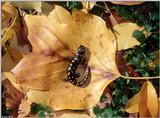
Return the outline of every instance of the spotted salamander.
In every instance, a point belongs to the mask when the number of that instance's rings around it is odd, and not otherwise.
[[[90,74],[90,68],[88,67],[86,72],[83,78],[83,80],[79,81],[78,82],[76,78],[80,77],[80,75],[76,70],[81,62],[82,62],[83,57],[85,53],[85,47],[81,45],[76,51],[75,57],[71,59],[71,61],[67,69],[67,78],[64,79],[64,81],[68,81],[72,83],[73,85],[78,86],[83,86],[86,81],[87,81]]]

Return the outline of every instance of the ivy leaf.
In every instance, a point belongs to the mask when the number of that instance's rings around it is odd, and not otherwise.
[[[138,30],[135,30],[132,35],[134,37],[140,42],[143,43],[146,41],[146,37],[144,33]]]
[[[69,8],[67,9],[71,9],[70,10],[74,8],[78,9],[82,9],[83,7],[82,3],[79,1],[67,1],[66,6]]]
[[[122,104],[126,105],[128,101],[128,97],[125,95],[123,95],[122,100]]]
[[[37,113],[43,116],[43,115],[42,111],[43,112],[51,113],[52,111],[53,110],[49,107],[42,104],[34,104],[31,109],[32,113],[36,114]]]
[[[45,118],[45,111],[42,110],[38,112],[38,114],[39,118]]]
[[[144,24],[145,29],[149,32],[152,30],[152,26],[150,24],[146,24],[145,26]]]
[[[95,113],[97,116],[101,114],[102,112],[103,114],[104,109],[101,109],[97,106],[93,108],[94,115]]]
[[[114,113],[112,109],[110,107],[106,109],[105,109],[103,113],[102,112],[102,117],[112,117]]]
[[[108,96],[102,95],[100,99],[101,103],[102,102],[106,101],[107,97]]]

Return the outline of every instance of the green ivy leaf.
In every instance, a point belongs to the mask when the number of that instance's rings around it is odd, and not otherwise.
[[[42,104],[35,104],[31,107],[31,111],[33,114],[37,114],[38,112],[38,116],[41,118],[44,118],[45,116],[45,112],[48,113],[48,114],[53,112],[51,107],[46,106]]]
[[[94,107],[93,110],[94,114],[98,115],[102,113],[104,110],[99,108],[98,106]]]
[[[66,5],[69,10],[70,8],[70,10],[74,8],[78,9],[82,9],[83,7],[82,3],[79,1],[67,1]]]
[[[45,118],[45,111],[42,110],[38,112],[38,117],[41,118]]]
[[[106,101],[107,97],[108,96],[102,95],[100,99],[100,102],[102,102]]]
[[[133,37],[137,39],[140,43],[144,43],[146,40],[145,34],[142,32],[138,30],[135,30],[132,35]]]
[[[106,108],[102,114],[101,113],[102,117],[112,117],[114,113],[112,109],[109,107],[110,108]]]
[[[122,104],[126,105],[128,101],[128,97],[125,95],[123,95],[122,100]]]
[[[145,29],[149,32],[152,30],[152,26],[150,24],[146,24],[145,26],[144,24]]]

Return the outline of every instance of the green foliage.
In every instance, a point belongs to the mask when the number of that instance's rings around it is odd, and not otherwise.
[[[5,117],[9,116],[9,115],[11,112],[11,110],[6,108],[6,102],[5,98],[2,98],[2,116]]]
[[[133,6],[124,6],[118,5],[113,7],[113,9],[115,9],[118,14],[118,15],[122,16],[125,19],[129,20],[133,20],[139,25],[143,25],[145,28],[145,30],[153,32],[157,31],[157,30],[159,27],[159,2],[146,2],[145,4]]]
[[[41,104],[35,104],[31,107],[31,111],[33,114],[37,114],[38,113],[39,118],[45,118],[45,113],[49,113],[48,114],[52,113],[52,108],[51,108],[47,106],[45,106]]]
[[[129,97],[130,98],[138,92],[140,88],[139,84],[134,80],[128,80],[121,78],[119,78],[119,79],[115,81],[115,87],[112,93],[112,100],[113,98],[112,102],[112,106],[117,109],[118,108],[123,107],[123,105],[126,105],[128,101]]]
[[[132,36],[136,38],[139,42],[144,43],[146,40],[145,34],[141,31],[137,30],[135,30],[132,35]]]
[[[101,109],[97,106],[93,108],[93,112],[96,114],[96,118],[100,118],[113,117],[117,117],[115,118],[125,116],[125,115],[124,111],[123,113],[121,109],[115,110],[111,107],[109,107],[105,109]]]
[[[135,71],[139,73],[140,75],[145,77],[146,76],[152,76],[156,74],[152,73],[157,69],[155,68],[149,68],[149,66],[150,62],[154,61],[155,57],[153,53],[152,52],[148,52],[145,50],[147,47],[146,43],[145,45],[136,46],[135,48],[130,49],[126,51],[125,50],[124,56],[128,63],[128,64],[133,65]]]
[[[112,92],[112,101],[111,105],[103,109],[101,109],[97,104],[97,106],[93,108],[93,112],[95,113],[97,118],[114,117],[124,117],[125,115],[125,118],[128,114],[123,111],[123,107],[127,104],[128,100],[140,90],[140,87],[138,83],[134,80],[128,80],[121,78],[120,78],[114,82],[114,84],[113,88],[110,89],[114,90]],[[103,102],[107,100],[108,99],[107,96],[103,95],[102,94],[100,101],[101,102]]]
[[[157,65],[154,69],[149,68],[150,61],[151,62],[155,60],[154,56],[152,52],[158,50],[159,50],[159,26],[159,2],[147,2],[141,5],[131,6],[124,6],[118,5],[113,7],[113,9],[115,9],[119,15],[123,17],[124,19],[133,20],[139,25],[140,25],[144,26],[144,30],[143,31],[142,31],[137,30],[133,32],[132,36],[136,38],[141,44],[142,45],[136,46],[134,48],[126,50],[124,56],[127,62],[133,66],[136,72],[137,72],[142,76],[150,76],[159,75],[156,70],[157,70]],[[143,32],[145,30],[150,32],[151,32],[151,35],[147,37],[145,36]]]
[[[82,9],[83,7],[82,3],[79,1],[67,1],[66,3],[66,7],[71,10],[72,9],[76,8],[77,9]]]

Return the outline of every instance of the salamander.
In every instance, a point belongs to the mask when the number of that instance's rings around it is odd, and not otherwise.
[[[79,81],[75,78],[81,77],[80,76],[80,74],[76,71],[79,65],[82,61],[85,53],[85,47],[81,45],[76,51],[76,53],[74,57],[75,58],[72,58],[70,63],[69,64],[67,68],[67,78],[64,79],[64,81],[68,81],[72,83],[74,85],[79,86],[83,86],[86,81],[87,81],[90,74],[90,68],[88,67],[86,72],[83,78],[83,80]]]

